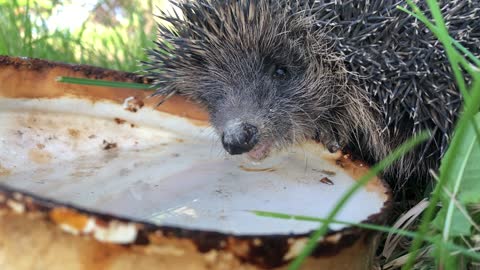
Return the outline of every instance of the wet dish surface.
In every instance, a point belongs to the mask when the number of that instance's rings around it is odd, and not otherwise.
[[[261,163],[253,163],[245,158],[226,155],[213,131],[208,127],[181,117],[159,112],[148,108],[140,108],[134,111],[128,106],[99,101],[94,103],[85,100],[65,97],[56,99],[0,99],[0,183],[45,197],[103,212],[158,224],[238,234],[270,234],[305,233],[317,227],[319,223],[258,217],[248,210],[260,210],[312,216],[325,217],[339,199],[364,170],[350,162],[343,168],[336,162],[343,157],[327,153],[319,144],[309,143],[275,155]],[[355,195],[338,217],[342,221],[359,222],[380,211],[387,199],[384,188],[378,179]],[[342,225],[331,225],[332,229],[341,229]]]

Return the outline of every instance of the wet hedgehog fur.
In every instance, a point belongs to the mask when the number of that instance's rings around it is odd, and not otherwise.
[[[386,171],[384,176],[396,190],[410,182],[417,190],[431,179],[428,171],[438,169],[440,157],[444,154],[463,100],[455,84],[443,46],[422,23],[397,8],[406,5],[405,1],[374,0],[304,0],[186,0],[175,3],[182,15],[161,13],[159,17],[170,24],[159,26],[159,38],[154,49],[150,51],[146,69],[157,90],[156,94],[167,98],[174,94],[183,95],[203,105],[209,113],[211,123],[221,137],[225,149],[232,154],[250,153],[254,158],[263,159],[271,150],[280,149],[313,138],[325,144],[330,151],[345,149],[371,163],[379,161],[408,138],[423,130],[431,131],[431,139],[405,156]],[[450,34],[473,53],[480,55],[480,0],[447,0],[440,3]],[[423,2],[418,4],[424,11],[427,7]]]

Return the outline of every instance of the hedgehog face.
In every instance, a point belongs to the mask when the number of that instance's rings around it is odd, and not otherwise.
[[[160,27],[160,37],[167,42],[157,42],[158,48],[151,52],[150,74],[155,80],[158,94],[168,96],[175,93],[183,95],[200,103],[208,110],[211,122],[221,138],[225,150],[231,154],[248,153],[253,159],[262,159],[273,149],[282,148],[309,138],[317,138],[333,152],[348,141],[351,127],[360,123],[346,123],[356,117],[360,117],[358,108],[350,108],[363,103],[352,101],[346,85],[345,72],[341,63],[331,50],[331,44],[322,32],[314,27],[313,18],[295,10],[293,6],[289,9],[280,3],[291,5],[299,1],[273,3],[269,1],[250,1],[244,0],[232,1],[198,0],[194,2],[187,1],[178,5],[185,17],[181,19],[164,15],[163,19],[169,21],[176,30]],[[350,109],[358,115],[346,117]]]
[[[209,66],[210,73],[202,78],[196,90],[189,95],[206,107],[210,115],[210,120],[220,136],[225,150],[231,154],[240,154],[247,153],[251,158],[262,159],[269,153],[272,148],[280,148],[302,140],[315,134],[316,128],[312,118],[308,113],[308,109],[300,96],[305,94],[299,86],[305,81],[305,71],[303,65],[293,65],[288,58],[277,60],[259,52],[243,53],[228,54],[231,59],[227,67]]]

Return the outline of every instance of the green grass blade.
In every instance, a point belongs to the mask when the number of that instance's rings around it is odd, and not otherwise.
[[[378,225],[366,223],[356,223],[344,221],[337,220],[333,219],[331,223],[341,224],[380,232],[391,233],[411,238],[415,238],[418,237],[418,233],[410,231]],[[283,219],[291,219],[303,221],[327,222],[327,219],[307,216],[297,215],[291,215],[283,213],[266,211],[253,210],[248,212],[250,212],[262,217],[269,217]],[[450,250],[466,256],[475,260],[480,260],[480,253],[467,249],[463,247],[450,242],[448,243],[439,242],[438,240],[432,237],[426,237],[425,240],[433,244],[443,245]]]
[[[67,77],[58,77],[57,80],[58,82],[84,85],[101,86],[105,87],[122,88],[142,89],[149,90],[153,90],[151,85],[145,84],[136,83],[124,82],[118,82],[102,80],[87,79],[83,78]]]
[[[294,260],[290,265],[288,269],[290,270],[294,270],[298,269],[306,258],[312,253],[318,242],[318,240],[326,234],[328,230],[328,226],[344,206],[351,196],[374,177],[395,161],[420,143],[426,140],[429,136],[427,132],[423,132],[415,137],[407,141],[390,154],[371,169],[354,184],[341,198],[327,217],[325,222],[315,231],[313,233],[309,239],[305,247],[302,251]]]
[[[450,42],[447,29],[440,10],[436,1],[427,1],[437,25],[437,29],[433,30],[431,29],[444,46],[449,60],[458,86],[464,96],[465,102],[465,106],[468,110],[468,102],[473,99],[467,96],[463,93],[467,93],[465,82],[462,75],[461,70],[458,64],[461,57],[455,50]],[[440,172],[440,179],[433,193],[430,204],[422,218],[422,221],[419,229],[420,237],[414,239],[411,249],[411,255],[402,269],[411,269],[421,246],[434,214],[434,207],[441,196],[441,191],[446,183],[448,178],[444,174],[451,170],[452,163],[448,158],[448,152],[443,163],[444,170]],[[455,140],[458,142],[458,138],[463,138],[464,124],[460,119],[458,126],[457,131],[449,148],[450,152],[456,153],[459,145]],[[423,15],[417,6],[411,1],[407,1],[410,6],[418,16],[423,16]],[[470,121],[471,117],[469,119],[468,115],[461,117]],[[448,241],[448,237],[444,236],[444,241]]]
[[[445,174],[451,170],[452,165],[451,156],[458,151],[459,143],[463,138],[468,122],[472,121],[474,115],[478,110],[478,106],[480,102],[480,92],[478,88],[480,86],[477,73],[473,74],[474,78],[474,82],[472,87],[473,93],[471,97],[467,93],[465,82],[460,68],[458,64],[462,58],[452,45],[447,29],[437,2],[433,0],[427,0],[430,9],[435,20],[437,29],[432,30],[445,48],[449,60],[458,86],[464,98],[464,106],[465,110],[462,116],[458,121],[453,139],[445,157],[442,161],[443,168],[440,172],[440,178],[433,192],[431,201],[424,214],[419,229],[420,237],[414,239],[411,249],[411,255],[402,269],[412,269],[414,261],[419,251],[425,236],[429,228],[430,223],[434,215],[435,206],[440,199],[442,190],[448,179]],[[420,10],[411,0],[406,0],[416,15],[425,17]],[[449,240],[444,238],[444,241]]]
[[[451,180],[447,183],[451,183],[446,188],[450,191],[452,198],[449,196],[445,196],[444,201],[448,201],[447,212],[443,232],[443,239],[448,241],[453,223],[453,212],[455,209],[455,201],[460,191],[460,188],[467,175],[472,167],[476,167],[477,161],[480,157],[479,145],[477,143],[477,139],[471,128],[467,132],[465,137],[460,144],[457,158],[452,160],[452,167],[455,169],[445,172],[449,175],[445,177]],[[441,168],[440,171],[446,171]],[[478,122],[480,122],[480,118],[478,118]]]

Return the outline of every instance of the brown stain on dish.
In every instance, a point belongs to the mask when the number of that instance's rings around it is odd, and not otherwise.
[[[52,156],[48,151],[39,149],[31,149],[28,153],[29,159],[38,164],[44,164],[48,163],[52,160]]]
[[[109,142],[105,140],[103,140],[103,148],[104,150],[108,150],[113,149],[118,147],[117,144],[118,143],[113,142]]]
[[[135,113],[143,107],[145,106],[145,104],[143,100],[136,97],[130,97],[125,100],[126,104],[126,108],[125,109],[131,112],[133,112]]]
[[[354,160],[350,154],[339,151],[334,153],[326,153],[322,154],[322,158],[327,162],[339,168],[353,179],[357,181],[363,176],[368,173],[370,168],[366,164],[359,160]],[[377,192],[385,189],[384,183],[382,181],[378,176],[376,176],[368,182],[365,186],[366,191],[371,192]],[[385,200],[389,197],[384,194],[384,198]]]
[[[80,136],[80,132],[81,134],[80,130],[72,128],[69,128],[68,131],[69,136],[74,139],[78,139]]]
[[[114,121],[118,124],[120,125],[126,123],[126,120],[119,118],[114,118]]]
[[[230,236],[227,240],[227,245],[230,250],[237,256],[241,258],[243,258],[247,257],[250,253],[250,246],[248,241],[239,239],[236,239]]]
[[[197,246],[193,243],[191,239],[185,238],[174,239],[174,237],[165,235],[160,231],[158,231],[147,236],[147,240],[150,244],[154,244],[157,246],[171,246],[171,245],[175,246],[180,249],[186,251],[193,251],[197,250]]]
[[[328,176],[335,176],[336,174],[336,172],[322,169],[321,171],[320,169],[320,172]]]
[[[108,228],[109,222],[110,221],[98,219],[95,219],[95,225],[99,227]]]
[[[109,244],[105,244],[101,245],[94,245],[88,252],[89,254],[82,259],[83,270],[98,269],[110,269],[114,268],[115,262],[123,257],[127,254],[128,250],[123,247],[117,245]]]
[[[334,185],[333,181],[331,180],[327,177],[322,177],[324,178],[320,179],[320,182],[324,184],[330,185]]]
[[[29,113],[28,118],[25,119],[25,123],[24,125],[30,128],[33,127],[35,127],[37,124],[37,119],[35,113]]]
[[[49,214],[51,220],[58,224],[65,224],[77,230],[77,231],[81,231],[85,229],[87,225],[88,221],[88,216],[78,213],[67,208],[54,208]]]
[[[0,164],[0,176],[8,176],[12,174],[12,171],[11,170],[6,168]]]
[[[36,146],[38,149],[44,149],[45,147],[45,145],[40,143],[37,143]]]
[[[349,175],[355,180],[359,180],[368,173],[370,168],[362,162],[357,160],[352,161],[349,154],[344,154],[338,159],[334,162],[339,166],[343,168],[345,172]],[[365,186],[366,191],[371,192],[377,192],[384,189],[384,185],[378,176],[374,176]],[[385,199],[389,196],[384,195]]]
[[[273,172],[277,170],[274,168],[250,168],[243,165],[240,165],[239,168],[245,171],[250,172]]]

